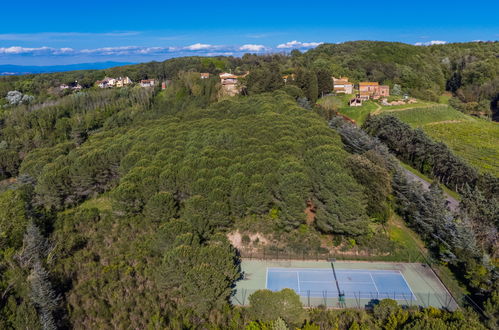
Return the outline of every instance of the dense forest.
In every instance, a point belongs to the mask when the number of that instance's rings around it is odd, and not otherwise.
[[[192,57],[100,70],[8,77],[0,77],[0,291],[0,327],[5,328],[43,329],[72,328],[143,328],[352,329],[495,328],[498,318],[497,230],[499,221],[497,177],[481,174],[443,145],[390,116],[370,117],[360,129],[314,103],[331,89],[331,75],[400,85],[403,93],[432,100],[446,90],[453,93],[453,106],[464,112],[487,118],[497,107],[498,43],[457,44],[419,47],[396,43],[354,42],[335,45],[322,45],[305,53],[206,58]],[[304,309],[294,291],[259,291],[250,297],[250,307],[234,307],[230,302],[235,282],[241,278],[240,255],[226,236],[239,226],[262,227],[290,247],[300,245],[301,252],[320,248],[320,240],[333,240],[379,251],[390,238],[384,227],[395,212],[422,238],[431,255],[453,272],[475,305],[454,312],[428,308],[402,308],[389,298],[362,310]],[[427,191],[404,177],[398,158],[462,194],[459,212],[451,212],[436,182]],[[149,78],[172,81],[166,89],[131,87],[100,90],[93,83],[106,76],[129,76],[133,81]],[[199,72],[219,73],[224,71],[247,72],[242,95],[228,98],[221,93],[218,76],[200,80]],[[82,91],[58,90],[57,85],[77,81],[84,87]],[[305,210],[313,204],[314,220],[308,219]],[[281,76],[293,73],[296,79],[285,83]]]

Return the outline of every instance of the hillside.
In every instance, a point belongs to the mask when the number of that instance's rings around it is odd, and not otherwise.
[[[419,47],[395,43],[357,42],[322,46],[305,53],[204,58],[189,57],[116,68],[0,78],[0,266],[0,327],[29,329],[84,328],[177,328],[266,329],[283,319],[295,328],[356,328],[357,321],[376,329],[392,323],[393,328],[442,327],[480,329],[495,322],[498,278],[497,266],[497,178],[483,173],[497,173],[496,124],[488,121],[483,108],[462,111],[431,101],[442,94],[451,76],[462,68],[448,71],[440,58],[455,48]],[[236,282],[252,275],[241,272],[240,258],[245,247],[278,253],[291,252],[303,258],[324,254],[354,259],[426,263],[450,275],[444,279],[460,305],[477,309],[451,312],[430,307],[401,307],[393,299],[384,300],[365,310],[304,310],[299,297],[292,290],[276,292],[263,291],[249,297],[250,307],[236,307],[230,304]],[[370,100],[356,110],[345,106],[349,97],[321,96],[331,91],[331,75],[347,74],[356,80],[373,79],[392,85],[401,83],[403,92],[422,96],[413,106],[386,107]],[[462,194],[461,204],[450,212],[439,184],[422,186],[410,180],[396,157]],[[142,87],[138,85],[100,89],[93,82],[106,76],[129,76],[136,82],[147,77],[169,82],[167,86]],[[229,70],[239,75],[241,95],[230,97],[224,93],[218,73]],[[494,62],[496,43],[469,46],[477,52],[476,62]],[[477,81],[468,81],[452,92],[457,106],[473,102],[459,98],[467,86],[476,86]],[[58,85],[76,80],[84,87],[80,90],[57,90]],[[17,88],[19,102],[9,102],[2,96]],[[334,114],[338,111],[356,119],[358,126]],[[483,77],[479,84],[493,84],[495,78]],[[481,89],[479,97],[488,100],[491,96]],[[272,306],[290,306],[284,313]],[[200,75],[201,71],[212,73],[208,79]],[[283,74],[296,77],[284,82]],[[444,143],[435,143],[427,134]]]
[[[234,227],[235,220],[247,217],[261,219],[271,230],[285,233],[305,225],[305,210],[308,200],[316,206],[316,217],[309,230],[353,236],[367,235],[369,219],[364,189],[351,174],[339,136],[318,116],[296,105],[293,98],[281,93],[224,101],[204,109],[197,108],[174,114],[166,114],[152,120],[138,120],[117,128],[108,127],[103,131],[93,134],[76,149],[67,142],[32,150],[21,164],[19,176],[25,182],[36,182],[32,191],[29,183],[0,196],[4,204],[16,203],[37,209],[36,223],[53,228],[51,235],[55,260],[46,262],[56,283],[65,283],[60,296],[69,306],[66,322],[94,327],[123,326],[131,324],[140,328],[157,313],[167,313],[171,301],[186,299],[199,308],[199,313],[210,307],[201,303],[207,298],[218,306],[226,300],[231,282],[239,276],[231,261],[237,256],[220,233]],[[217,266],[201,263],[204,273],[213,271],[212,277],[179,279],[185,268],[179,266],[167,267],[168,261],[187,247],[192,245],[192,259],[208,254],[224,263]],[[12,211],[17,220],[16,228],[7,229],[7,237],[20,236],[30,221],[21,208]],[[25,302],[23,292],[28,282],[17,283],[10,296]],[[162,293],[159,289],[168,282],[185,287],[185,291]],[[19,239],[3,243],[3,249],[19,250],[23,241]],[[12,279],[10,271],[2,274],[6,283]],[[216,291],[198,292],[208,285]],[[220,244],[227,247],[222,250],[209,250]],[[25,313],[12,305],[11,313]],[[163,266],[169,273],[157,277]],[[117,119],[122,115],[118,112],[110,117]],[[153,302],[159,299],[164,302],[158,306]],[[2,224],[9,220],[2,215]],[[47,257],[41,252],[40,260]]]

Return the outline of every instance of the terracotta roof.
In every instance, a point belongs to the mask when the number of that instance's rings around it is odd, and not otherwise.
[[[335,78],[333,76],[333,80],[334,84],[348,84],[349,82],[347,77]]]
[[[238,76],[228,73],[222,73],[218,76],[222,79],[237,79],[238,77]]]
[[[360,81],[359,86],[377,86],[380,84],[377,82],[361,82]]]

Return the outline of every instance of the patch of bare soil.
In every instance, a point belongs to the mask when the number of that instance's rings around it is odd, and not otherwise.
[[[304,212],[305,212],[306,216],[306,222],[308,225],[312,225],[314,223],[316,215],[316,206],[312,203],[314,202],[310,200],[308,201],[307,202],[307,206]]]
[[[17,179],[15,178],[8,178],[10,179],[0,180],[0,187],[3,187],[11,185],[16,183],[17,181]]]
[[[258,242],[259,247],[261,247],[269,244],[269,240],[262,234],[261,233],[243,234],[238,230],[238,231],[227,233],[227,237],[233,246],[238,249],[248,249],[249,246],[254,245],[255,242]],[[248,244],[243,242],[243,238],[242,240],[243,235],[247,235],[249,238],[251,242]]]

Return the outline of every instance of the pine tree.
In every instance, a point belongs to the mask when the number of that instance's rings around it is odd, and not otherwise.
[[[38,262],[46,257],[49,251],[49,246],[45,238],[41,233],[38,227],[32,222],[30,222],[27,227],[26,232],[23,239],[23,247],[20,253],[19,258],[22,266],[26,268],[32,268],[36,262]]]
[[[32,271],[28,279],[30,283],[31,291],[30,297],[35,306],[38,308],[40,320],[43,329],[49,330],[56,329],[56,321],[54,320],[53,313],[58,307],[60,301],[60,297],[55,292],[52,288],[47,272],[39,261],[34,262]]]

